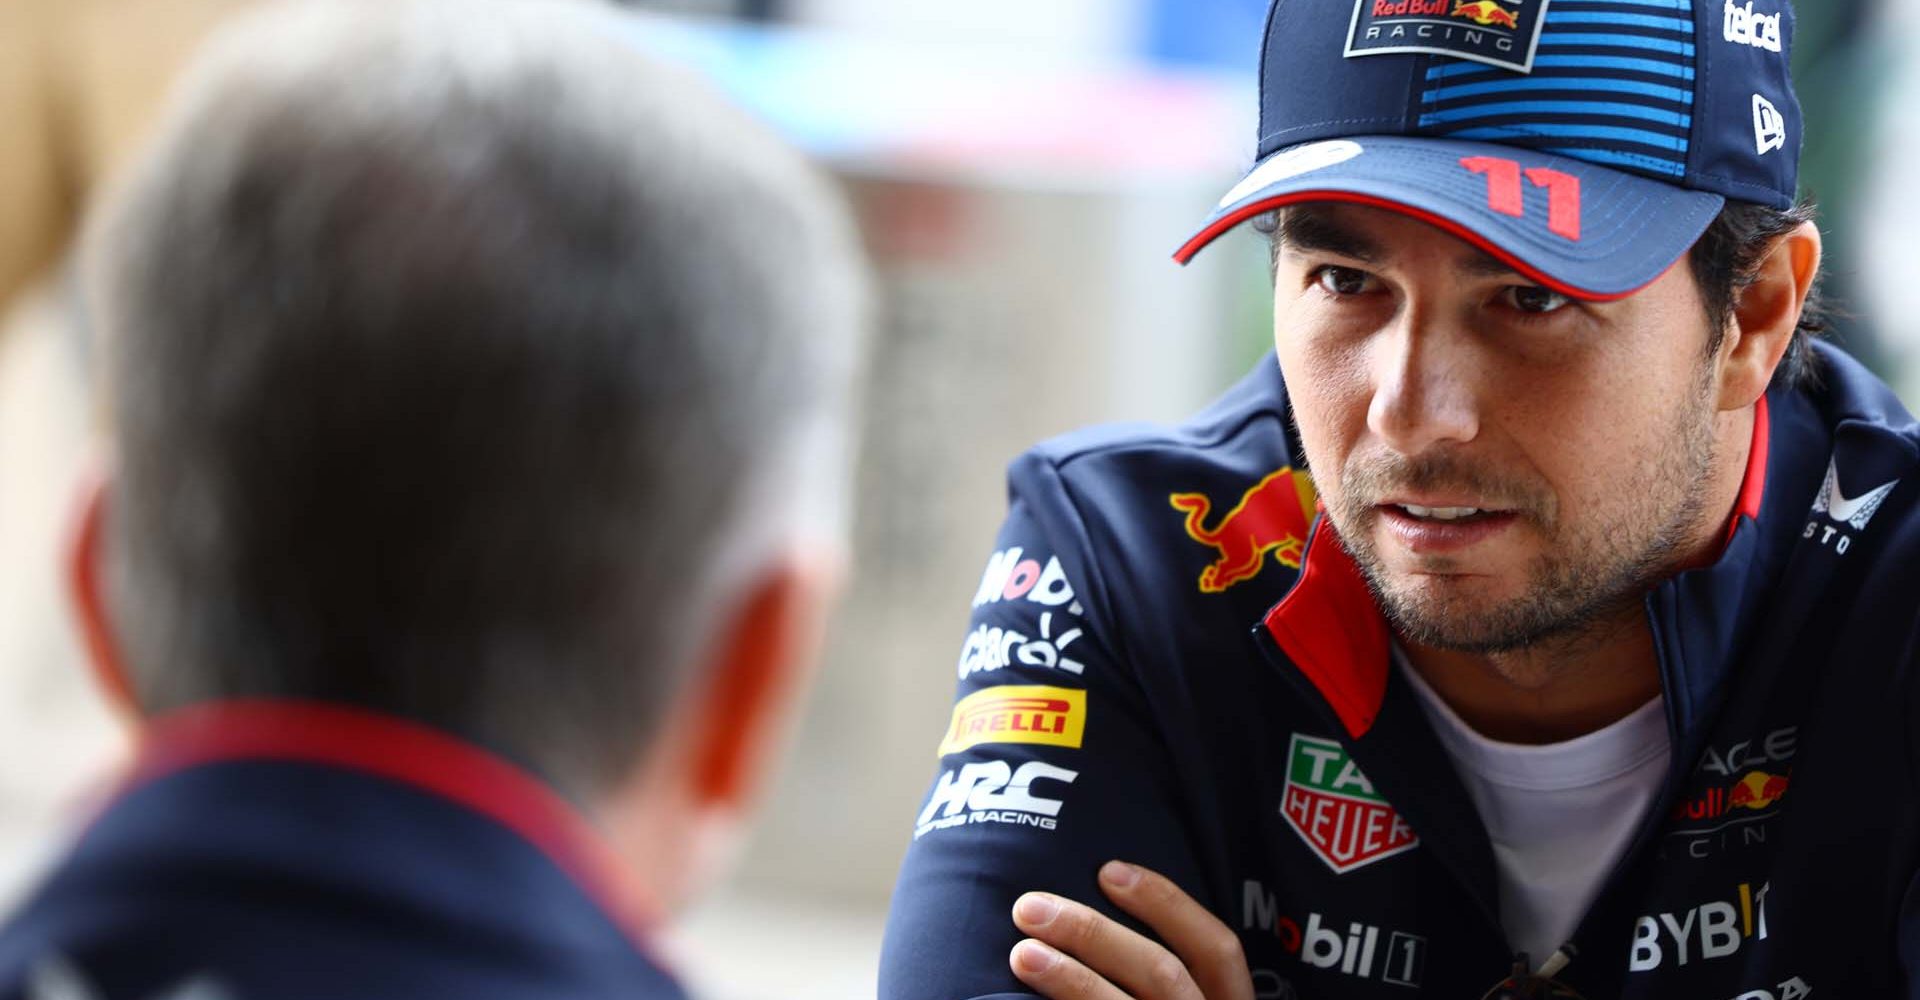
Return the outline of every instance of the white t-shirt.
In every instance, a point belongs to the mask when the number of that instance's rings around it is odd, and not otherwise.
[[[1393,660],[1423,701],[1439,740],[1452,760],[1490,835],[1497,869],[1501,919],[1511,948],[1526,952],[1535,969],[1569,939],[1605,879],[1627,848],[1638,823],[1659,789],[1672,753],[1661,696],[1614,723],[1569,741],[1546,745],[1521,745],[1489,740],[1462,721],[1409,665],[1397,644]]]

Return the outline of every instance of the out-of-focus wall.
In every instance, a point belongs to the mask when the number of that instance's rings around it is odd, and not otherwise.
[[[0,748],[0,908],[55,855],[66,833],[124,752],[124,731],[95,693],[65,613],[61,553],[72,492],[88,458],[88,410],[81,347],[54,292],[43,290],[24,297],[0,322],[0,555]]]
[[[8,154],[0,157],[0,309],[10,302],[58,251],[73,199],[61,169],[63,145],[52,140],[64,131],[56,117],[54,72],[52,64],[53,4],[47,0],[0,0],[0,133]]]
[[[746,876],[792,889],[869,904],[883,901],[936,762],[935,748],[947,721],[967,612],[1005,505],[1004,467],[1012,457],[1045,436],[1106,419],[1176,419],[1201,405],[1218,386],[1225,364],[1221,339],[1211,334],[1225,312],[1227,282],[1245,258],[1226,253],[1183,274],[1167,260],[1168,237],[1191,221],[1186,199],[1165,194],[998,190],[890,181],[856,181],[850,185],[866,218],[884,291],[860,472],[854,583],[837,624],[811,717],[749,858]]]
[[[213,22],[251,0],[0,0],[0,132],[7,155],[0,157],[0,309],[31,285],[49,278],[66,247],[86,198],[139,144],[176,71]]]
[[[965,4],[866,0],[785,0],[784,9],[796,22],[858,31],[863,34],[919,43],[938,43],[1005,48],[1031,47],[1056,54],[1121,54],[1138,42],[1148,0],[975,0]]]
[[[1862,207],[1856,256],[1858,301],[1844,304],[1868,313],[1884,336],[1890,381],[1910,405],[1920,405],[1920,312],[1913,300],[1913,291],[1920,280],[1920,248],[1914,237],[1920,230],[1920,198],[1915,198],[1915,163],[1920,162],[1920,132],[1912,127],[1912,110],[1920,100],[1920,61],[1905,55],[1907,41],[1920,33],[1920,0],[1891,0],[1876,38],[1903,57],[1880,60],[1876,65],[1882,71],[1873,78],[1880,98],[1868,145],[1859,151],[1861,187],[1854,198]]]

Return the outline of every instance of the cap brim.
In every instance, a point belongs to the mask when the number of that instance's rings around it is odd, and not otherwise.
[[[1531,280],[1561,293],[1595,301],[1629,296],[1657,278],[1694,244],[1725,203],[1721,195],[1688,189],[1581,160],[1507,145],[1420,137],[1358,136],[1291,147],[1268,156],[1234,187],[1196,233],[1173,255],[1182,265],[1221,234],[1248,219],[1286,205],[1317,201],[1357,203],[1388,209],[1427,222],[1477,246]]]

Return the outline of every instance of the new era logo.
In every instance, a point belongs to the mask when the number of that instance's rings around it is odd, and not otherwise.
[[[1786,141],[1786,126],[1784,118],[1770,101],[1756,92],[1752,97],[1753,120],[1757,154],[1762,155],[1783,147]]]

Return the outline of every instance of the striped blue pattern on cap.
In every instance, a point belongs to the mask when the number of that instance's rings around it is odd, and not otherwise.
[[[1531,74],[1525,75],[1471,61],[1436,56],[1426,72],[1417,125],[1423,133],[1533,148],[1668,180],[1685,176],[1693,109],[1695,68],[1693,4],[1687,0],[1550,0]]]

